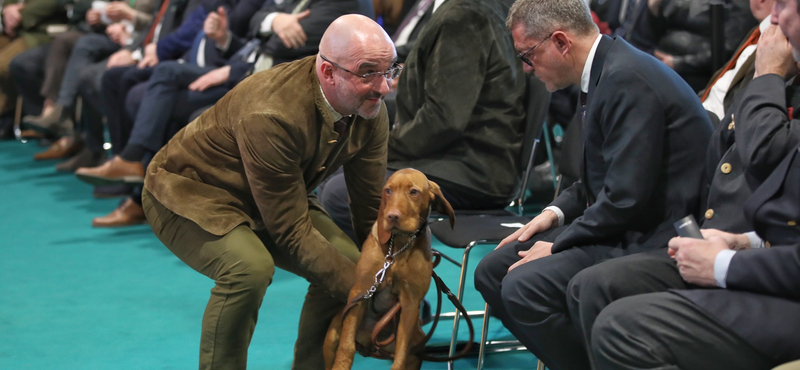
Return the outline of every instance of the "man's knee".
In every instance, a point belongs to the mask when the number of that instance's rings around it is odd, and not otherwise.
[[[510,316],[519,321],[530,322],[539,322],[546,319],[556,311],[550,306],[552,295],[547,265],[539,263],[535,266],[521,266],[508,273],[503,280],[501,292],[502,300]],[[539,261],[531,261],[526,264],[532,264]]]
[[[217,284],[221,284],[228,285],[232,290],[257,297],[263,297],[267,288],[271,283],[275,270],[274,263],[271,257],[267,255],[261,256],[251,256],[246,259],[243,259],[238,263],[233,264],[216,279]]]
[[[598,364],[606,364],[613,363],[617,364],[628,363],[644,356],[649,357],[654,355],[655,348],[651,348],[655,337],[651,330],[652,321],[644,319],[657,313],[659,306],[650,304],[647,296],[636,296],[620,299],[610,304],[600,314],[592,327],[591,344],[590,350]]]
[[[474,278],[475,288],[480,292],[485,294],[498,290],[502,281],[506,274],[508,266],[501,261],[500,254],[504,252],[500,250],[496,250],[483,257],[479,262],[474,273]]]

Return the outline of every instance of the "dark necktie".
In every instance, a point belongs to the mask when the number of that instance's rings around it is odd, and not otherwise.
[[[433,0],[419,0],[412,9],[410,9],[406,16],[396,30],[392,38],[396,42],[400,36],[401,32],[413,22],[413,24],[415,27],[419,20],[433,3]]]
[[[338,133],[339,137],[338,135],[337,141],[341,141],[346,131],[347,126],[349,117],[343,117],[343,118],[335,122],[334,123],[334,131]]]

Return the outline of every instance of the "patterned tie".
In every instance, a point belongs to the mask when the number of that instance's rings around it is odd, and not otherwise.
[[[715,78],[708,84],[702,97],[701,96],[701,101],[704,103],[708,96],[711,91],[711,87],[725,74],[725,72],[729,71],[735,67],[740,56],[744,49],[749,46],[755,45],[757,44],[761,34],[760,28],[756,28],[751,34],[750,36],[740,47],[724,68],[717,73]]]
[[[397,45],[403,45],[407,43],[410,35],[420,19],[434,2],[433,0],[419,0],[415,6],[411,8],[395,32],[392,38]]]

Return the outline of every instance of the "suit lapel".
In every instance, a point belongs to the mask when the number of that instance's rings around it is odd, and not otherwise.
[[[584,108],[585,112],[585,116],[582,120],[581,125],[581,138],[583,142],[583,155],[581,156],[583,163],[581,171],[582,181],[588,200],[590,204],[594,202],[595,196],[592,192],[589,183],[588,170],[586,156],[586,148],[588,129],[587,129],[591,116],[589,113],[591,111],[594,92],[604,69],[604,65],[607,54],[613,43],[613,39],[607,36],[602,36],[595,52],[594,58],[592,62],[590,73],[590,79],[586,104]]]

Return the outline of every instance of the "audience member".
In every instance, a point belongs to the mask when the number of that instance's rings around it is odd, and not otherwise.
[[[524,104],[526,81],[503,21],[509,8],[499,0],[447,0],[433,14],[411,50],[398,82],[396,102],[397,116],[389,135],[388,168],[387,178],[395,170],[411,167],[421,171],[440,186],[445,197],[455,209],[500,209],[505,207],[513,196],[519,164],[525,113]],[[344,173],[340,173],[330,178],[319,191],[320,200],[340,228],[353,237]]]
[[[769,248],[734,251],[737,243],[732,241],[746,236],[729,234],[708,236],[707,240],[684,238],[673,238],[668,245],[674,257],[680,276],[691,289],[672,290],[632,296],[615,301],[601,312],[592,330],[591,348],[595,369],[770,369],[783,363],[800,359],[800,317],[795,313],[800,312],[800,235],[795,224],[800,216],[800,194],[797,186],[800,181],[800,148],[795,148],[744,205],[745,216],[758,234],[771,243]],[[795,0],[777,0],[776,5],[781,3],[798,18]]]
[[[200,368],[246,368],[247,351],[262,299],[277,266],[306,278],[311,282],[302,310],[292,369],[323,369],[322,343],[332,317],[343,307],[355,277],[355,263],[360,252],[354,243],[336,227],[310,194],[318,184],[343,164],[347,171],[359,242],[366,239],[376,218],[385,174],[388,119],[382,101],[397,73],[394,48],[388,35],[373,21],[361,15],[346,15],[334,21],[322,37],[318,54],[256,74],[236,86],[229,94],[174,136],[155,157],[148,168],[143,197],[144,208],[154,232],[168,248],[191,267],[216,281],[204,317],[201,339]]]
[[[752,79],[755,69],[756,48],[760,36],[770,24],[770,12],[775,0],[750,0],[750,8],[753,16],[761,23],[754,27],[739,46],[731,59],[726,65],[715,73],[704,90],[700,92],[701,100],[705,109],[715,115],[718,121],[725,118],[727,111],[731,105],[734,97],[739,91],[743,90]]]
[[[66,11],[59,4],[59,0],[28,0],[16,2],[4,2],[2,9],[2,22],[0,38],[0,116],[6,116],[6,119],[12,119],[9,114],[13,111],[16,105],[17,90],[14,85],[9,72],[9,65],[14,57],[28,49],[48,43],[52,38],[46,31],[50,25],[67,23]]]
[[[713,73],[711,35],[712,31],[710,0],[660,0],[651,2],[650,11],[655,13],[648,24],[658,40],[653,53],[657,58],[673,69],[697,91],[705,87]],[[749,9],[748,0],[733,0],[725,7],[724,24],[725,29],[724,42],[725,60],[731,57],[737,46],[744,38],[748,30],[758,24]]]
[[[27,107],[23,111],[37,111],[41,109],[41,115],[24,117],[23,122],[53,136],[63,136],[45,151],[34,155],[34,160],[66,158],[78,153],[83,149],[84,141],[80,134],[81,127],[75,130],[74,119],[78,78],[83,68],[106,57],[128,43],[139,32],[145,29],[152,20],[153,0],[136,0],[133,9],[127,3],[118,1],[110,4],[105,8],[105,13],[91,8],[92,0],[75,1],[70,22],[74,24],[73,28],[55,37],[54,42],[27,51],[15,57],[10,66],[15,83],[25,102],[33,102],[34,109]],[[106,14],[109,20],[117,22],[105,27],[101,20],[102,14]],[[92,156],[93,163],[102,160],[103,156]]]
[[[744,233],[752,230],[752,224],[746,221],[741,211],[745,201],[750,198],[753,190],[764,183],[783,157],[790,154],[800,142],[800,121],[793,119],[788,101],[796,107],[800,105],[794,86],[785,87],[786,79],[795,76],[798,70],[792,55],[792,48],[779,28],[771,25],[761,36],[756,54],[754,79],[737,96],[731,111],[714,132],[707,156],[706,178],[711,182],[704,186],[707,208],[701,222],[702,234],[708,238],[720,236],[730,242],[731,250],[761,248],[766,244],[753,232],[733,238],[731,233]],[[671,260],[666,248],[655,251],[604,262],[583,271],[570,281],[568,303],[572,316],[576,317],[587,348],[592,344],[592,328],[601,312],[613,302],[624,297],[653,292],[664,292],[670,289],[690,289],[695,285],[681,278],[680,266]]]
[[[581,347],[580,337],[566,306],[567,284],[576,273],[603,260],[649,250],[662,245],[674,235],[672,223],[683,216],[696,214],[700,207],[704,153],[713,129],[706,113],[693,91],[677,74],[654,58],[634,48],[623,39],[600,35],[584,0],[518,0],[512,8],[506,22],[527,72],[535,72],[551,92],[573,84],[581,87],[583,107],[582,134],[584,144],[581,180],[569,187],[537,217],[501,242],[497,249],[482,259],[475,272],[475,284],[494,313],[519,340],[551,369],[585,369],[590,367],[586,353],[574,350]]]

